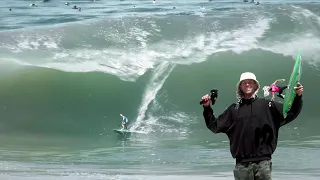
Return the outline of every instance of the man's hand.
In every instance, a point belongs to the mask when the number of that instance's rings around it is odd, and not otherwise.
[[[303,87],[300,83],[299,81],[297,84],[297,87],[294,87],[296,95],[301,96],[302,96],[303,92]]]

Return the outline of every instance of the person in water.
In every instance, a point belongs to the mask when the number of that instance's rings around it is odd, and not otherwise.
[[[301,111],[303,103],[302,97],[303,91],[303,87],[299,82],[295,88],[296,95],[290,110],[288,112],[286,117],[283,116],[283,103],[268,100],[263,98],[258,98],[257,94],[260,86],[254,74],[250,72],[241,73],[240,79],[236,86],[236,92],[238,100],[236,103],[232,103],[220,116],[215,115],[210,103],[210,95],[207,94],[202,97],[203,104],[203,115],[207,128],[215,134],[218,133],[223,133],[228,136],[230,143],[230,151],[232,156],[235,160],[235,166],[233,170],[234,178],[236,180],[271,180],[272,164],[272,156],[276,149],[278,142],[278,136],[280,127],[284,126],[297,118]]]
[[[126,129],[127,131],[128,118],[126,117],[122,114],[119,115],[122,117],[122,129]]]
[[[277,80],[269,86],[269,92],[273,93],[272,94],[272,100],[271,98],[272,102],[274,99],[274,95],[277,91],[278,93],[278,95],[277,96],[283,99],[284,99],[284,95],[282,95],[283,91],[284,90],[289,86],[278,86],[277,84],[278,82],[282,82],[286,80],[284,79],[279,79]]]

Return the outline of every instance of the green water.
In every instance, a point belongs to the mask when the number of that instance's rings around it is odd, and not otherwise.
[[[273,157],[273,180],[298,179],[313,180],[318,179],[320,166],[318,159],[320,152],[318,90],[320,86],[319,75],[319,6],[315,3],[298,3],[266,2],[256,6],[250,3],[220,2],[157,2],[158,4],[131,1],[115,2],[82,2],[83,11],[66,11],[69,7],[54,1],[35,9],[22,7],[22,1],[12,3],[14,8],[11,15],[7,13],[8,3],[0,3],[0,12],[5,18],[1,17],[0,36],[0,179],[29,180],[47,179],[92,180],[102,179],[123,180],[129,179],[138,180],[210,179],[229,180],[233,179],[232,169],[235,163],[229,151],[229,141],[225,134],[213,134],[206,128],[199,103],[201,97],[213,88],[219,89],[219,97],[214,107],[215,113],[220,114],[232,103],[236,101],[236,85],[242,72],[250,71],[256,74],[262,88],[278,79],[284,79],[288,82],[299,49],[303,59],[301,83],[304,87],[303,108],[297,119],[280,129],[278,146]],[[121,127],[121,113],[128,117],[132,134],[125,136],[117,134],[112,130]],[[43,19],[34,19],[41,12]],[[207,11],[199,10],[199,6],[205,6]],[[262,98],[263,93],[261,88],[258,94]],[[68,21],[82,21],[70,23],[60,24]],[[27,14],[22,18],[21,11]]]

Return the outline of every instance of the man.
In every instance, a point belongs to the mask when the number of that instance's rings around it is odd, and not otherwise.
[[[120,114],[120,115],[122,118],[122,129],[127,129],[128,120],[127,117],[123,116],[125,115]]]
[[[241,73],[240,80],[237,85],[237,96],[239,101],[229,106],[221,115],[217,117],[213,115],[213,111],[210,105],[210,96],[206,95],[201,98],[206,102],[203,105],[204,109],[203,114],[207,127],[214,133],[224,133],[228,136],[230,143],[230,151],[232,155],[236,160],[236,164],[233,172],[236,180],[271,180],[271,159],[277,145],[279,128],[284,125],[294,120],[299,114],[302,108],[302,99],[303,87],[299,82],[295,90],[296,95],[291,109],[287,114],[286,118],[283,117],[282,110],[283,104],[273,101],[269,101],[265,99],[261,99],[256,96],[260,86],[254,74],[250,72]]]

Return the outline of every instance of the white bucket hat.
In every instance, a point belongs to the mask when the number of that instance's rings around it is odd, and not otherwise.
[[[254,94],[254,98],[258,92],[258,91],[260,87],[259,81],[257,81],[255,74],[254,74],[250,72],[245,72],[241,74],[239,82],[237,84],[237,98],[240,99],[242,98],[242,94],[240,88],[240,83],[244,80],[250,79],[255,81],[257,85],[257,89]]]

